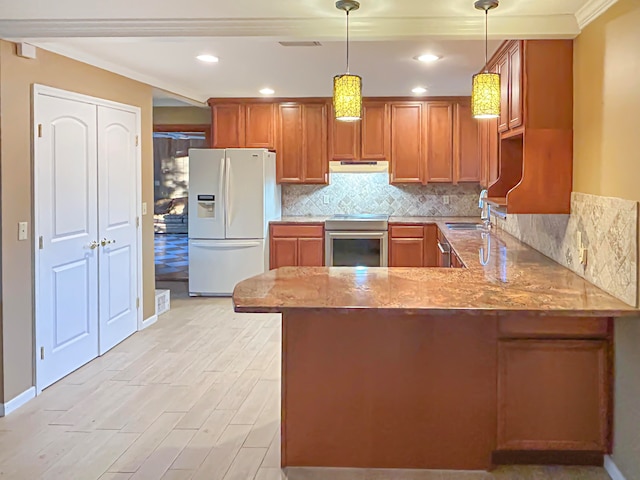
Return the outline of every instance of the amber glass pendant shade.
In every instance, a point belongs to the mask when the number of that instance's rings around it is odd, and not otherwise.
[[[362,111],[362,81],[361,77],[356,75],[345,74],[334,76],[333,103],[335,114],[335,118],[340,121],[356,121],[361,119]]]
[[[490,73],[487,72],[474,75],[472,82],[472,90],[471,105],[473,117],[478,119],[489,118],[496,118],[500,116],[501,100],[500,79],[500,75],[496,73]]]

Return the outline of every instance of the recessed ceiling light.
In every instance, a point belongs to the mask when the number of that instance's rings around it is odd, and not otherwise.
[[[426,92],[427,90],[426,88],[422,87],[416,87],[412,89],[412,92],[416,94],[422,94]]]
[[[203,62],[210,63],[217,63],[219,60],[219,58],[213,55],[207,54],[201,54],[203,55],[199,55],[195,58]]]
[[[269,88],[264,88],[259,91],[259,92],[264,95],[272,95],[276,92],[273,89]]]
[[[442,57],[432,54],[423,54],[416,57],[415,58],[415,59],[421,62],[427,63],[434,62],[440,59]]]

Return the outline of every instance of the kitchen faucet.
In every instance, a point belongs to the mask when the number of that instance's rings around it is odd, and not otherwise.
[[[488,189],[484,189],[480,192],[479,203],[479,208],[482,209],[481,215],[481,219],[486,230],[490,229],[491,224],[490,223],[490,214],[491,216],[490,206],[487,201],[488,193]]]

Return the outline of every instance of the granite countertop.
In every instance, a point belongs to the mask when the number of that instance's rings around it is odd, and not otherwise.
[[[539,315],[598,316],[639,316],[640,311],[615,298],[506,233],[494,230],[487,234],[480,231],[450,231],[443,223],[451,219],[419,217],[402,219],[408,223],[437,223],[466,267],[458,269],[438,268],[365,268],[331,267],[285,267],[245,280],[236,286],[233,296],[236,312],[281,312],[288,309],[325,309],[344,310],[370,308],[417,313],[457,313],[476,314],[496,312],[515,312]],[[488,254],[481,263],[481,249]]]
[[[478,222],[480,218],[474,217],[430,217],[408,216],[390,216],[389,223],[412,224],[432,224],[440,222],[447,222],[451,221],[464,222]],[[269,223],[277,224],[300,223],[323,223],[332,217],[330,216],[284,216],[277,220],[273,220]]]

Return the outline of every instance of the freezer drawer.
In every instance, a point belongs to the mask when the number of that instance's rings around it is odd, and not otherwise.
[[[250,277],[266,272],[266,254],[265,239],[253,240],[201,240],[189,239],[189,295],[194,296],[230,296],[237,283]]]

